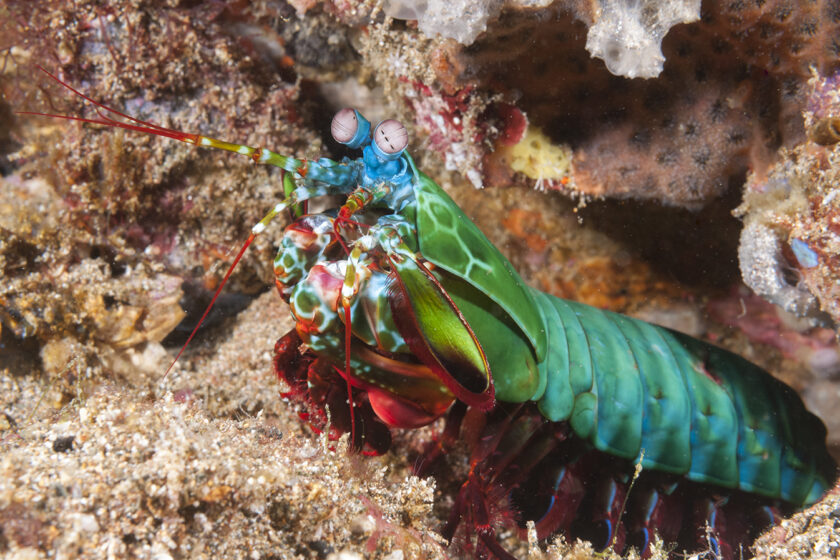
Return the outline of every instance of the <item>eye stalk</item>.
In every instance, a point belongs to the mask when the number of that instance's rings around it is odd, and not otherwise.
[[[370,122],[356,110],[351,108],[344,108],[336,113],[331,124],[331,133],[333,138],[338,142],[354,149],[360,148],[366,145],[370,140]]]
[[[394,160],[400,157],[407,146],[408,142],[408,136],[406,128],[398,120],[389,119],[378,124],[373,134],[373,140],[371,147],[378,157],[385,160]]]

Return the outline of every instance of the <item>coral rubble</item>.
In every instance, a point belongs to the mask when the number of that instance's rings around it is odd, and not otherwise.
[[[179,368],[163,386],[108,384],[97,387],[70,408],[55,408],[38,397],[44,390],[36,378],[0,377],[0,406],[8,418],[18,418],[18,425],[0,427],[0,529],[0,554],[9,558],[40,558],[48,555],[85,558],[172,557],[210,558],[239,557],[245,551],[267,557],[282,551],[283,557],[294,558],[356,550],[380,558],[399,553],[408,558],[445,558],[444,545],[430,528],[434,483],[405,474],[405,465],[389,464],[389,457],[367,461],[305,435],[265,372],[265,348],[271,346],[277,328],[290,327],[289,317],[274,294],[266,294],[239,318],[230,339],[207,355]]]
[[[781,159],[767,174],[753,173],[746,186],[743,205],[737,210],[744,218],[745,226],[741,236],[740,262],[744,281],[759,294],[789,311],[824,322],[829,318],[836,323],[840,321],[840,200],[840,143],[822,145],[809,139],[794,148],[781,152]],[[815,72],[809,83],[810,94],[804,115],[806,125],[812,130],[826,119],[840,114],[840,73],[827,78]]]

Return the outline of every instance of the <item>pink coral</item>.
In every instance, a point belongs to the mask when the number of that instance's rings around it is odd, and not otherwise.
[[[743,289],[733,293],[732,297],[711,301],[706,308],[713,319],[743,332],[751,341],[771,346],[780,350],[785,357],[795,359],[807,365],[812,372],[822,377],[837,373],[840,354],[833,330],[816,327],[802,329],[789,319],[783,321],[783,314],[778,307],[767,302],[754,294]]]
[[[568,143],[575,151],[575,190],[584,194],[611,197],[649,199],[692,208],[700,207],[742,181],[748,169],[763,171],[773,162],[777,147],[801,141],[804,132],[800,112],[804,101],[803,88],[809,64],[825,70],[838,67],[840,16],[835,4],[819,2],[792,5],[788,2],[772,1],[759,3],[717,2],[704,4],[700,22],[673,27],[663,41],[664,72],[653,80],[628,80],[611,75],[600,60],[592,60],[584,48],[589,26],[596,20],[589,4],[572,2],[555,3],[541,10],[505,10],[476,43],[465,49],[450,44],[448,56],[461,71],[437,77],[450,87],[470,83],[482,89],[505,93],[537,125],[559,143]]]

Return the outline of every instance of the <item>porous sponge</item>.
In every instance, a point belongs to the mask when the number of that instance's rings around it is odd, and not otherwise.
[[[430,37],[438,34],[446,38],[454,39],[464,45],[470,45],[486,28],[489,20],[496,17],[501,9],[504,0],[429,0],[416,2],[404,0],[388,0],[383,7],[386,14],[397,19],[417,19],[419,28]]]
[[[680,23],[689,23],[700,19],[700,0],[673,0],[669,2],[658,0],[605,0],[600,3],[600,9],[595,22],[589,29],[587,36],[586,49],[592,56],[603,59],[608,70],[614,75],[632,78],[652,78],[658,76],[663,68],[664,57],[661,48],[662,40],[671,27]]]

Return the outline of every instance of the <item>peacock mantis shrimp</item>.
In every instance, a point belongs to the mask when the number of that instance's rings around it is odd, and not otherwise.
[[[632,545],[647,554],[654,532],[683,547],[698,548],[708,541],[721,558],[736,558],[740,545],[776,518],[780,510],[812,504],[834,483],[836,466],[825,448],[825,428],[791,389],[756,366],[724,350],[663,327],[549,295],[527,286],[509,262],[433,180],[419,170],[406,150],[409,136],[401,123],[388,119],[375,127],[354,108],[338,111],[331,125],[333,139],[363,154],[358,158],[304,160],[257,148],[157,126],[101,105],[47,72],[52,78],[96,106],[101,119],[30,113],[122,128],[233,152],[282,169],[285,196],[254,226],[218,289],[217,294],[250,244],[280,214],[290,209],[294,220],[285,228],[274,264],[277,289],[290,307],[297,326],[276,343],[274,364],[278,376],[289,383],[291,397],[308,404],[312,426],[323,430],[329,413],[333,435],[349,431],[354,449],[377,455],[391,448],[391,428],[417,428],[447,415],[447,427],[429,462],[463,431],[471,446],[471,470],[459,492],[443,535],[451,539],[462,528],[468,549],[481,556],[511,557],[497,542],[494,524],[500,501],[506,502],[520,525],[533,520],[540,539],[560,530],[621,550]],[[306,202],[326,195],[344,197],[342,206],[318,213],[306,213]],[[635,464],[644,468],[641,476],[633,477]]]

